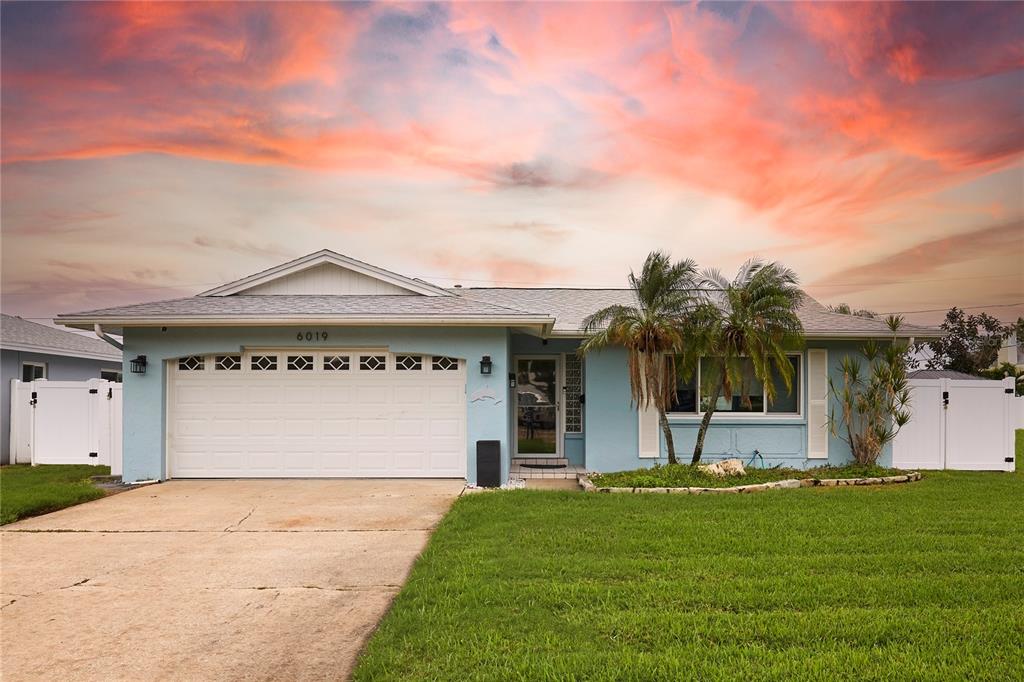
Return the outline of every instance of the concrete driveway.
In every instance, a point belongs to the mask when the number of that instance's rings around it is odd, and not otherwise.
[[[237,480],[233,481],[175,481],[147,487],[3,527],[0,533],[0,564],[2,676],[5,681],[37,679],[336,679],[348,676],[358,652],[399,589],[435,526],[464,487],[462,482],[449,480]]]

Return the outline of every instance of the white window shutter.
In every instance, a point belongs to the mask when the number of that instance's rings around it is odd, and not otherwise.
[[[808,415],[807,420],[808,437],[807,458],[812,459],[827,459],[829,438],[828,423],[828,349],[809,349],[807,353]]]
[[[657,411],[652,405],[646,408],[642,407],[638,408],[639,430],[638,457],[643,458],[658,458],[660,454],[659,416]]]

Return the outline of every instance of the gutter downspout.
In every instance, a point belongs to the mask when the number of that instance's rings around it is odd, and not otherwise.
[[[121,343],[104,332],[101,325],[98,323],[94,323],[94,334],[102,340],[112,345],[122,352],[124,348],[123,343]]]

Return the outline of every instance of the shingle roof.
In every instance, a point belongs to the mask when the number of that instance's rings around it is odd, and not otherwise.
[[[956,380],[988,380],[997,381],[999,380],[989,379],[985,377],[981,377],[962,372],[951,370],[918,370],[908,373],[908,378],[915,379],[943,379],[941,378]]]
[[[554,333],[571,333],[580,331],[584,318],[603,307],[615,304],[630,305],[636,302],[631,289],[528,289],[506,288],[461,288],[452,290],[468,298],[528,311],[542,311],[556,318]],[[884,320],[868,318],[831,312],[812,297],[806,297],[798,314],[808,336],[866,336],[870,335],[889,336],[890,332]],[[901,328],[904,333],[925,336],[936,335],[938,330],[912,325],[905,325]]]
[[[0,348],[27,351],[47,354],[121,361],[122,354],[111,345],[101,340],[39,324],[14,316],[3,314],[0,318]]]
[[[275,319],[332,318],[341,322],[352,321],[417,319],[451,321],[511,323],[554,319],[553,334],[579,334],[584,318],[603,307],[614,304],[633,304],[633,291],[626,289],[529,289],[507,288],[452,288],[456,296],[388,295],[255,295],[199,296],[60,315],[57,320],[70,324],[90,324],[95,321],[112,323],[111,332],[133,320],[145,321],[150,324],[164,320],[180,323],[227,318],[249,321],[271,321]],[[812,337],[889,336],[890,332],[882,320],[830,312],[809,296],[798,313],[807,334]],[[934,336],[938,330],[908,325],[902,329],[907,335]]]
[[[392,295],[231,295],[227,296],[196,296],[61,315],[58,320],[139,320],[226,318],[315,318],[332,317],[343,321],[347,318],[456,318],[460,320],[534,320],[545,315],[456,296]]]

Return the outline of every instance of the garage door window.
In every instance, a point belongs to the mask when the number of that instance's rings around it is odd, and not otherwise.
[[[178,367],[179,371],[201,371],[205,369],[204,356],[190,356],[188,357],[180,358],[178,362]]]
[[[220,355],[215,357],[215,369],[221,371],[234,371],[241,370],[241,355]]]
[[[365,371],[384,371],[386,368],[386,356],[382,355],[364,355],[360,357],[360,362],[359,369]]]
[[[312,371],[314,367],[313,359],[313,355],[291,355],[287,357],[287,369],[293,371]]]
[[[323,357],[323,367],[324,371],[346,371],[350,369],[349,356],[328,355]]]
[[[251,362],[250,366],[253,371],[273,371],[277,370],[277,357],[272,355],[255,355],[251,357]]]
[[[396,370],[403,371],[419,371],[423,369],[422,356],[414,355],[396,355]]]
[[[440,356],[432,357],[432,369],[435,371],[458,371],[458,359],[449,357]]]

